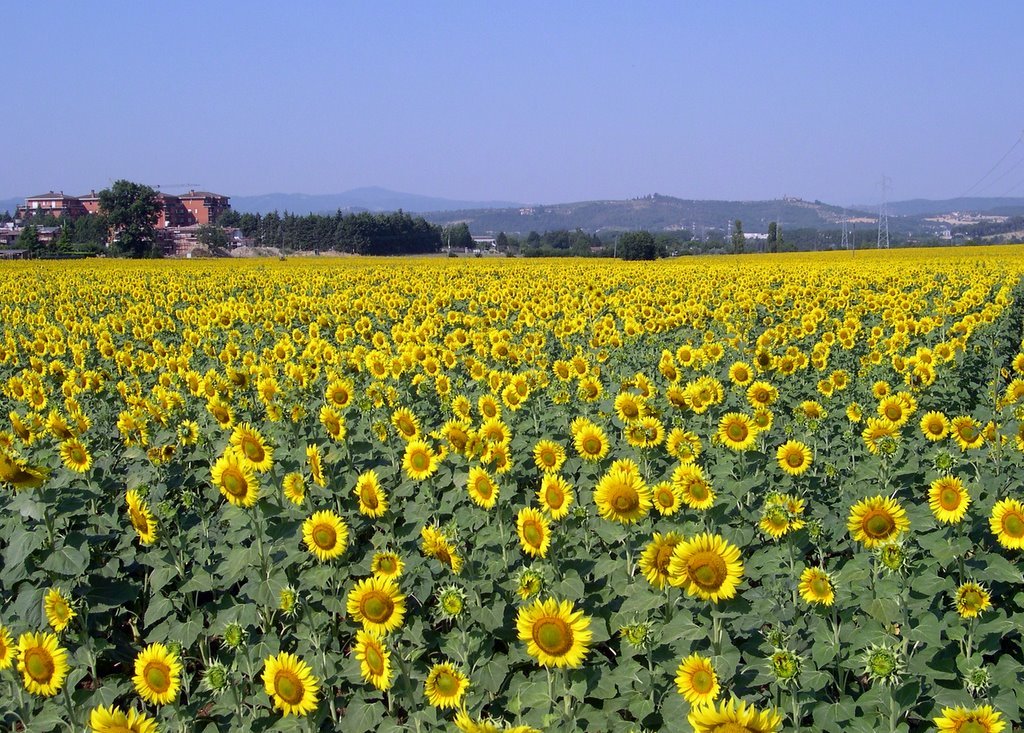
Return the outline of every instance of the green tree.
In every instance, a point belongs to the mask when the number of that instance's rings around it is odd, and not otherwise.
[[[656,240],[650,232],[642,230],[625,232],[620,236],[617,246],[618,258],[626,260],[654,260],[657,256],[658,250]]]
[[[446,247],[457,248],[470,249],[474,248],[475,244],[468,226],[464,221],[450,226],[445,229],[444,240]]]
[[[38,253],[42,247],[39,237],[38,230],[34,225],[29,224],[21,230],[15,244],[17,249],[21,249],[26,250],[33,254]]]
[[[203,224],[197,229],[196,236],[197,243],[211,250],[217,248],[222,249],[228,247],[229,243],[228,235],[223,227],[212,224]]]
[[[736,254],[743,254],[745,247],[745,237],[742,226],[742,221],[738,219],[734,221],[732,237],[732,242],[733,252]]]
[[[150,256],[154,251],[156,225],[161,211],[161,205],[155,190],[148,186],[124,180],[117,180],[111,188],[102,190],[99,195],[100,208],[106,217],[110,227],[111,243],[116,250],[133,257],[141,257]]]
[[[509,250],[509,240],[506,234],[502,230],[496,237],[495,241],[497,249],[504,252]]]
[[[773,221],[769,223],[768,230],[768,234],[766,242],[767,252],[778,252],[778,229],[777,222]]]

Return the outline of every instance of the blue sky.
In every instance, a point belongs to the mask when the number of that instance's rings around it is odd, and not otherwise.
[[[638,196],[655,192],[687,198],[758,199],[790,195],[842,204],[878,202],[882,173],[892,178],[891,199],[955,197],[968,191],[1024,132],[1019,43],[1024,3],[1015,2],[441,2],[254,2],[61,3],[43,18],[31,2],[4,8],[7,97],[0,123],[5,152],[0,171],[0,197],[24,196],[53,188],[78,193],[123,177],[169,188],[183,182],[235,196],[277,192],[326,193],[373,185],[409,192],[466,199],[501,199],[537,203]],[[1023,143],[972,194],[1024,196]]]

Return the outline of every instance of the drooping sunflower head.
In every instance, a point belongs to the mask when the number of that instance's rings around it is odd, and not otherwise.
[[[252,470],[258,473],[266,473],[273,465],[273,452],[260,432],[247,422],[235,426],[230,438],[230,443],[234,448],[239,459]]]
[[[673,485],[679,492],[682,502],[692,509],[703,511],[713,506],[716,496],[704,473],[703,469],[695,464],[687,463],[682,463],[674,469],[671,480]]]
[[[655,533],[642,554],[639,563],[640,570],[651,585],[659,589],[665,588],[669,581],[669,564],[675,547],[683,541],[682,535],[674,532],[670,532],[665,534]]]
[[[669,584],[684,588],[688,594],[717,603],[734,597],[744,570],[739,549],[720,536],[706,533],[682,542],[675,547],[669,563]]]
[[[471,467],[467,479],[467,491],[473,502],[486,509],[490,509],[494,507],[499,494],[499,488],[485,468],[481,467]]]
[[[253,507],[259,496],[259,487],[253,470],[239,458],[234,448],[229,447],[214,465],[211,471],[213,482],[220,492],[232,505],[244,508]]]
[[[656,510],[663,516],[670,516],[676,513],[679,509],[682,503],[681,491],[671,481],[663,481],[651,487],[652,503]]]
[[[342,518],[329,509],[315,513],[304,521],[302,529],[303,539],[309,552],[322,561],[327,561],[335,558],[344,553],[348,545],[349,532],[347,526]]]
[[[392,416],[392,423],[401,438],[406,441],[416,438],[420,435],[420,424],[418,419],[412,411],[405,407],[395,410]]]
[[[180,677],[182,666],[177,655],[162,643],[153,643],[140,651],[135,660],[133,682],[137,693],[146,701],[156,705],[163,705],[174,701],[180,689]]]
[[[381,636],[365,631],[357,631],[354,651],[356,657],[360,663],[360,671],[363,679],[371,684],[379,690],[388,690],[393,682],[390,660],[390,652]]]
[[[582,611],[574,609],[572,602],[566,600],[560,601],[550,598],[543,601],[537,600],[519,610],[517,617],[517,628],[519,639],[527,644],[527,652],[543,666],[576,668],[582,665],[592,640],[591,621]]]
[[[265,658],[263,676],[264,688],[274,706],[286,717],[290,715],[304,716],[312,712],[317,708],[320,685],[318,678],[313,675],[311,667],[295,655],[285,652]]]
[[[982,446],[985,440],[984,432],[980,423],[970,416],[957,416],[951,421],[950,428],[951,434],[962,451],[965,451],[978,448]]]
[[[848,528],[854,540],[863,544],[866,548],[870,549],[893,542],[910,527],[906,512],[895,499],[879,495],[859,501],[851,507],[848,523]]]
[[[603,518],[625,524],[631,524],[646,516],[652,505],[650,490],[639,476],[631,471],[611,470],[600,479],[595,489],[594,497],[599,513]]]
[[[302,504],[306,495],[306,486],[304,476],[299,472],[290,472],[283,478],[283,491],[285,496],[289,501],[298,506]]]
[[[144,545],[151,545],[156,541],[157,523],[147,504],[137,490],[127,490],[126,495],[126,501],[130,521],[138,536],[140,541]]]
[[[961,479],[955,476],[943,476],[932,481],[929,490],[929,506],[938,521],[948,524],[960,522],[964,518],[971,499]]]
[[[574,500],[574,495],[572,487],[565,478],[557,474],[547,472],[542,479],[537,495],[542,509],[554,520],[558,520],[567,516]]]
[[[91,468],[93,461],[92,457],[88,450],[82,441],[76,438],[62,441],[60,448],[60,455],[65,466],[71,470],[78,473],[84,473]]]

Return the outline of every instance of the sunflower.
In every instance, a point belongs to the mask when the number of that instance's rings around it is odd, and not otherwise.
[[[282,652],[275,656],[268,656],[265,660],[263,675],[264,688],[276,708],[281,710],[285,718],[289,715],[304,716],[315,710],[318,704],[319,680],[313,675],[310,666],[295,655]]]
[[[134,675],[132,679],[137,693],[147,702],[157,705],[163,705],[174,701],[180,689],[180,675],[183,669],[178,656],[161,643],[152,643],[137,654],[134,664]]]
[[[126,713],[119,708],[112,706],[108,708],[101,705],[93,709],[90,714],[89,725],[93,733],[159,733],[156,720],[141,712],[131,709]]]
[[[283,478],[283,492],[288,500],[297,506],[302,504],[306,495],[306,487],[303,475],[299,472],[290,472]]]
[[[694,653],[682,660],[677,669],[675,680],[677,689],[680,695],[695,708],[713,703],[720,693],[720,687],[718,678],[710,659]]]
[[[716,704],[693,708],[689,714],[688,720],[695,733],[773,733],[779,730],[782,720],[781,716],[773,710],[760,711],[742,701],[733,698],[728,701],[721,701]]]
[[[511,439],[511,434],[507,425],[497,417],[485,420],[480,428],[479,433],[482,439],[487,442],[493,444],[507,444]]]
[[[753,370],[749,364],[743,361],[736,361],[730,367],[728,373],[729,378],[736,386],[747,386],[753,380]]]
[[[403,407],[394,411],[391,418],[392,425],[397,429],[400,438],[406,441],[419,437],[420,433],[420,425],[418,420],[412,411]]]
[[[910,525],[906,512],[894,499],[879,495],[862,500],[851,507],[848,522],[848,529],[853,539],[863,544],[865,548],[870,549],[895,541]]]
[[[211,472],[214,485],[218,487],[221,494],[233,505],[245,508],[253,506],[258,498],[259,494],[259,487],[252,469],[240,459],[233,448],[228,448],[214,465]]]
[[[997,502],[994,506],[989,521],[991,531],[995,535],[1002,546],[1008,549],[1024,549],[1024,504],[1016,499],[1004,499]]]
[[[808,567],[804,569],[801,575],[798,589],[803,600],[808,603],[829,606],[833,605],[835,598],[835,592],[834,583],[830,574],[819,568]]]
[[[311,477],[314,483],[321,488],[325,487],[326,483],[322,465],[322,457],[319,447],[315,444],[311,444],[306,446],[306,456],[310,469]]]
[[[959,416],[952,419],[950,426],[950,432],[958,445],[962,451],[979,448],[983,444],[985,439],[982,427],[976,420],[969,416]]]
[[[946,437],[949,433],[949,421],[943,413],[934,411],[924,414],[920,422],[920,428],[924,437],[933,442],[939,441]]]
[[[50,588],[45,595],[44,604],[45,615],[50,626],[58,633],[62,632],[70,623],[73,618],[77,615],[71,605],[70,599],[59,588]]]
[[[397,553],[389,551],[382,551],[374,554],[371,563],[371,572],[375,575],[381,577],[397,578],[401,575],[404,568],[404,563]]]
[[[84,473],[91,468],[93,461],[92,457],[85,445],[78,438],[73,438],[68,440],[63,441],[60,446],[60,454],[62,461],[67,468],[78,473]]]
[[[463,566],[463,559],[457,552],[451,540],[441,530],[434,526],[429,525],[421,528],[421,542],[422,552],[426,555],[437,559],[452,570],[457,576],[461,571]]]
[[[470,684],[467,677],[457,668],[453,664],[445,662],[433,665],[426,678],[424,691],[429,703],[435,707],[443,709],[460,707],[461,702]]]
[[[989,705],[982,705],[971,709],[960,706],[952,708],[942,708],[942,714],[934,719],[934,724],[940,733],[1000,733],[1006,728],[1006,724],[1002,719],[1001,713],[995,710]]]
[[[360,671],[363,679],[379,690],[388,690],[392,683],[392,670],[390,662],[390,652],[384,643],[383,638],[373,633],[365,631],[357,631],[354,652],[356,657],[360,663]]]
[[[560,601],[550,598],[544,601],[536,600],[530,605],[520,608],[516,622],[519,639],[527,644],[527,652],[543,666],[548,667],[578,668],[582,665],[592,639],[592,633],[590,629],[591,619],[580,610],[575,610],[572,602],[567,600]]]
[[[551,542],[550,528],[547,520],[541,512],[531,508],[522,508],[517,517],[517,532],[523,552],[533,557],[545,557]]]
[[[929,506],[938,521],[948,524],[960,522],[964,517],[967,509],[971,502],[971,498],[967,492],[961,479],[954,476],[943,476],[931,482],[929,492]]]
[[[877,411],[880,418],[887,420],[898,427],[902,427],[910,419],[910,413],[903,399],[898,395],[891,395],[881,399],[878,406]]]
[[[638,420],[646,414],[647,410],[647,406],[644,399],[628,392],[622,392],[614,399],[614,409],[620,420],[624,423],[628,424]]]
[[[689,463],[682,463],[674,469],[671,480],[673,485],[678,489],[682,501],[690,508],[703,511],[711,507],[715,500],[715,494],[707,480],[702,467]]]
[[[884,443],[898,440],[900,436],[900,430],[895,424],[883,418],[867,418],[866,425],[861,434],[866,446],[872,454],[878,455]]]
[[[750,448],[754,443],[757,431],[750,418],[742,413],[731,412],[726,414],[721,418],[717,432],[715,436],[717,440],[727,447],[735,451],[744,451]]]
[[[753,408],[757,408],[768,407],[778,399],[778,390],[772,384],[762,381],[754,381],[748,388],[746,394],[748,401]]]
[[[59,646],[57,636],[51,633],[42,632],[38,633],[24,633],[19,637],[17,653],[17,670],[22,672],[24,685],[30,693],[41,696],[53,696],[60,690],[68,671],[67,652]]]
[[[574,446],[580,457],[584,460],[590,462],[597,462],[606,456],[609,450],[609,441],[601,428],[588,421],[574,433]]]
[[[10,668],[14,662],[15,652],[14,643],[9,631],[6,627],[0,624],[0,671]]]
[[[663,535],[655,532],[651,541],[644,550],[639,561],[640,570],[651,585],[658,589],[664,589],[669,580],[668,567],[675,547],[683,541],[682,535],[674,532],[670,532]]]
[[[130,521],[138,536],[140,541],[144,545],[151,545],[157,540],[157,527],[156,522],[147,504],[136,490],[129,490],[126,494],[126,501]]]
[[[303,522],[302,531],[303,539],[309,552],[315,556],[321,561],[327,561],[337,557],[344,553],[348,547],[349,532],[344,520],[332,511],[326,510],[315,513]]]
[[[42,485],[47,475],[44,469],[30,467],[23,461],[17,460],[4,450],[0,448],[0,482],[7,483],[17,490],[36,488]]]
[[[538,469],[544,472],[555,472],[559,471],[566,458],[565,450],[562,446],[550,440],[541,440],[536,445],[533,452],[534,462]]]
[[[390,577],[373,576],[357,582],[347,598],[347,612],[356,621],[362,624],[364,630],[383,635],[401,627],[403,623],[405,612],[405,596],[401,594],[396,581]]]
[[[779,447],[777,451],[777,460],[781,469],[790,475],[795,476],[805,473],[810,467],[812,460],[812,454],[810,448],[801,442],[790,440]]]
[[[230,444],[235,450],[237,457],[249,468],[258,473],[266,473],[273,466],[273,451],[267,444],[264,438],[258,430],[248,423],[243,423],[235,426],[230,437]]]
[[[624,524],[631,524],[646,516],[652,506],[650,490],[639,476],[635,472],[620,470],[610,470],[598,483],[594,492],[594,499],[601,517]]]
[[[439,463],[439,459],[426,442],[418,439],[412,439],[407,442],[403,460],[403,467],[411,478],[418,481],[427,478],[436,472]]]
[[[683,542],[675,547],[668,566],[669,584],[685,589],[689,595],[716,602],[733,598],[743,573],[744,567],[741,561],[739,548],[731,544],[720,536],[705,533]]]
[[[700,439],[695,433],[679,428],[673,428],[669,433],[666,439],[666,449],[669,454],[682,462],[692,462],[700,455],[702,448]]]
[[[495,399],[493,395],[485,394],[480,397],[477,403],[478,409],[481,415],[485,420],[489,420],[493,418],[501,418],[501,410],[500,403]]]
[[[574,501],[574,495],[572,487],[562,476],[552,473],[546,473],[541,481],[541,485],[537,493],[537,497],[543,511],[547,512],[553,520],[558,520],[567,516],[570,508]]]
[[[335,379],[329,383],[325,391],[325,398],[330,404],[339,409],[343,409],[351,403],[353,396],[353,388],[351,383],[343,379]]]
[[[467,479],[467,491],[473,502],[486,509],[490,509],[494,507],[499,494],[499,489],[485,468],[479,467],[472,467],[469,472]]]
[[[361,514],[373,518],[381,517],[388,508],[388,502],[382,488],[376,471],[371,469],[364,472],[358,476],[354,491],[359,500],[359,510]]]
[[[663,481],[651,487],[652,503],[656,510],[663,516],[670,516],[676,513],[682,504],[681,491],[676,485],[668,481]]]
[[[959,615],[963,618],[975,618],[981,613],[992,607],[991,596],[985,587],[975,582],[967,582],[960,585],[957,589],[955,599],[955,606]]]

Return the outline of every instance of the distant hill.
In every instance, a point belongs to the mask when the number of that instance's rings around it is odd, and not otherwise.
[[[24,198],[13,198],[9,199],[0,199],[0,213],[4,212],[8,212],[13,215],[15,212],[18,206],[24,204]]]
[[[725,231],[731,222],[739,218],[746,233],[766,233],[770,221],[779,221],[787,228],[840,228],[845,209],[819,202],[810,202],[794,198],[760,201],[734,201],[688,200],[655,194],[635,199],[580,202],[576,203],[479,210],[462,210],[426,213],[425,218],[439,225],[465,221],[473,233],[495,232],[522,233],[578,228],[588,231],[643,229],[657,231],[717,229]],[[873,214],[846,210],[847,216],[875,220]]]
[[[1012,215],[1024,213],[1024,198],[969,197],[942,200],[914,199],[887,203],[889,215],[919,217],[933,216],[957,212],[987,213],[999,215]],[[878,212],[879,204],[855,206],[860,210]]]
[[[336,194],[295,194],[275,193],[256,196],[236,196],[231,198],[232,208],[238,211],[263,214],[272,211],[282,212],[287,211],[298,214],[321,213],[332,213],[340,209],[344,211],[393,211],[401,209],[407,212],[420,213],[431,211],[466,210],[485,208],[501,208],[519,206],[515,202],[501,201],[474,201],[456,200],[397,192],[378,187],[364,187]]]

